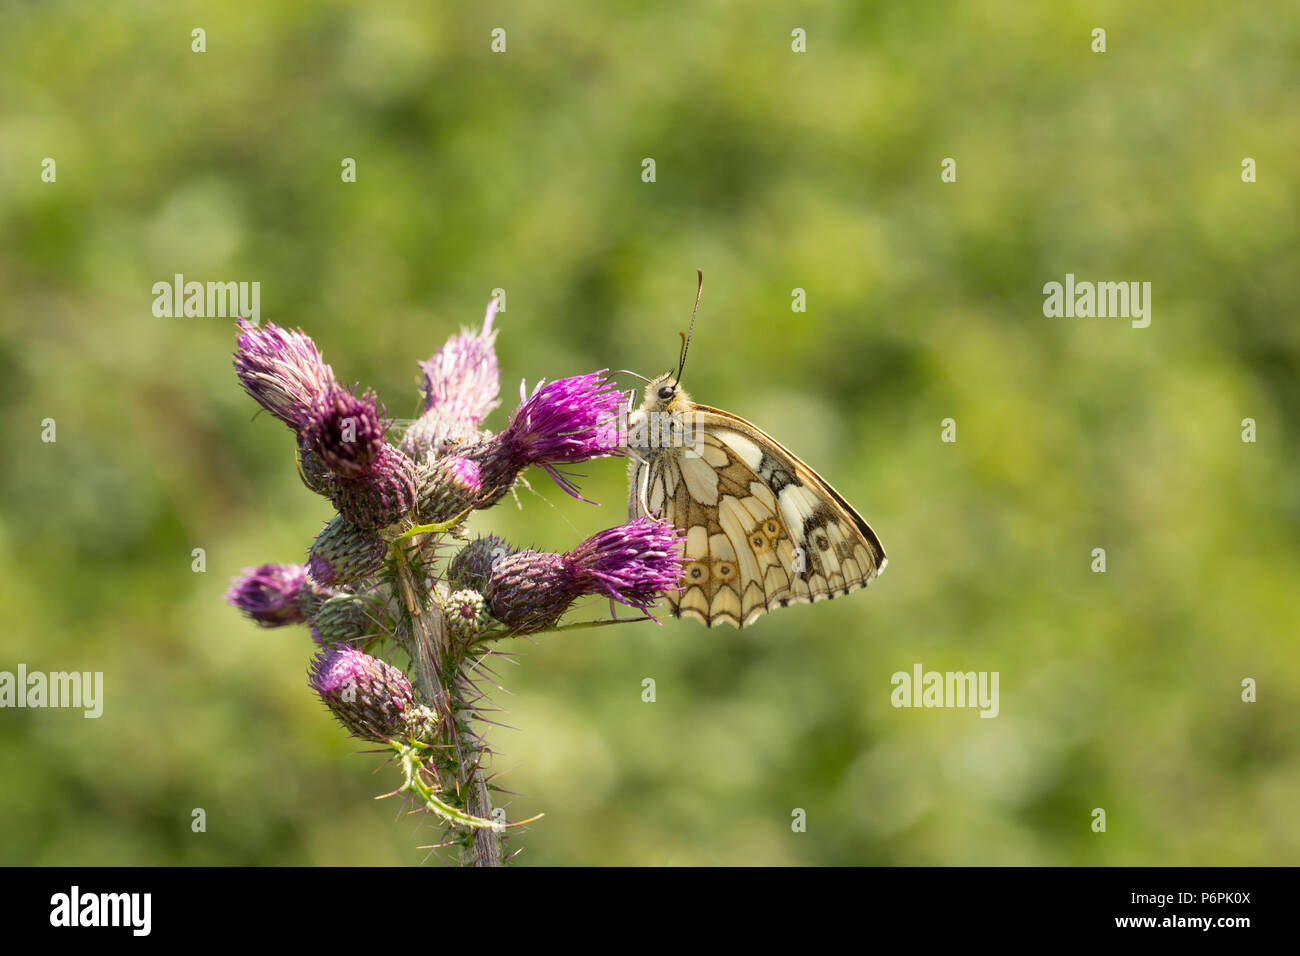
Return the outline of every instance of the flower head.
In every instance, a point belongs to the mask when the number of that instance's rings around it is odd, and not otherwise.
[[[407,712],[414,706],[414,692],[410,681],[402,671],[383,661],[348,646],[341,646],[320,653],[312,662],[309,672],[309,683],[333,714],[352,735],[365,739],[381,741],[398,737],[404,730]]]
[[[661,592],[677,587],[683,566],[679,529],[647,516],[590,537],[567,555],[525,550],[502,556],[490,567],[485,596],[492,617],[521,633],[540,630],[555,624],[577,598],[589,594],[601,594],[647,613]]]
[[[343,479],[356,479],[366,474],[384,445],[385,424],[373,391],[358,395],[336,385],[332,385],[317,397],[302,427],[303,442],[331,472]]]
[[[408,429],[402,440],[401,449],[419,463],[441,455],[453,445],[478,438],[481,425],[489,413],[499,405],[500,376],[494,347],[497,331],[491,327],[499,304],[494,298],[488,305],[482,328],[478,331],[463,330],[452,338],[426,362],[421,362],[425,411]]]
[[[295,429],[306,421],[317,398],[334,384],[333,370],[324,362],[312,339],[300,331],[291,331],[271,323],[261,326],[241,318],[234,360],[235,370],[246,392],[270,412]]]
[[[307,569],[304,565],[267,564],[258,567],[246,568],[233,581],[225,596],[226,601],[239,609],[261,626],[274,627],[304,622],[304,617],[300,602],[301,596],[312,589]]]
[[[676,588],[681,580],[684,564],[680,529],[664,521],[646,515],[626,524],[600,532],[585,541],[572,551],[571,555],[587,589],[593,593],[598,592],[647,613],[662,592]]]
[[[484,485],[498,490],[497,498],[507,492],[520,472],[529,465],[537,465],[545,469],[564,491],[581,499],[571,477],[558,470],[555,465],[581,462],[597,457],[622,454],[619,437],[618,416],[622,403],[622,395],[599,372],[540,384],[516,409],[503,433],[465,449],[462,455],[479,461],[482,466]]]
[[[574,463],[619,452],[617,419],[623,397],[603,375],[603,371],[539,384],[512,415],[502,437],[518,447],[529,460],[537,464]]]
[[[494,346],[497,333],[491,326],[498,307],[498,299],[489,301],[481,331],[475,332],[465,330],[449,339],[446,345],[425,362],[419,363],[424,374],[423,391],[425,410],[435,412],[446,421],[464,422],[475,429],[499,403],[500,376]]]

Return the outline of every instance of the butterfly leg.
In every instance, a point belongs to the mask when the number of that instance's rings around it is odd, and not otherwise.
[[[648,504],[648,485],[650,470],[647,462],[647,467],[641,470],[638,494],[639,496],[642,514],[649,515],[650,511]]]
[[[626,449],[628,455],[646,467],[639,469],[638,487],[635,499],[640,505],[642,514],[649,515],[648,500],[648,484],[650,469],[648,460],[637,452],[630,444]]]

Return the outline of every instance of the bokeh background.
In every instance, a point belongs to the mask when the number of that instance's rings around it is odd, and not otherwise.
[[[0,669],[104,671],[105,716],[88,721],[75,711],[0,710],[0,862],[8,864],[411,864],[432,832],[375,797],[397,778],[341,732],[304,684],[311,643],[304,629],[258,630],[220,600],[231,577],[247,564],[300,560],[330,507],[299,484],[288,433],[242,393],[231,370],[232,321],[153,316],[151,284],[171,278],[260,281],[262,319],[307,329],[342,377],[376,387],[398,416],[418,410],[418,361],[480,316],[493,288],[508,292],[499,345],[507,415],[520,382],[620,367],[653,374],[672,365],[702,267],[705,293],[685,382],[697,399],[744,415],[792,446],[858,506],[889,548],[889,572],[866,593],[770,615],[742,633],[670,620],[514,642],[495,744],[512,817],[547,814],[514,842],[520,864],[1288,864],[1300,862],[1297,635],[1300,570],[1300,271],[1297,266],[1300,22],[1291,3],[804,2],[359,4],[273,0],[261,3],[11,3],[0,6]],[[566,498],[538,472],[519,501],[476,516],[474,528],[557,551],[624,517],[625,467],[612,459],[582,467],[595,508]],[[1042,285],[1065,276],[1153,283],[1153,323],[1043,317]],[[925,669],[999,671],[1002,714],[891,708],[891,673]],[[957,159],[957,183],[940,182],[942,158]],[[1242,158],[1258,161],[1258,183],[1241,182]],[[57,183],[40,181],[42,158],[57,159]],[[190,832],[192,808],[206,809],[207,833]],[[356,158],[358,182],[341,182],[342,158]],[[657,680],[657,703],[641,702],[642,678]],[[57,443],[40,441],[42,419],[57,420]],[[1107,53],[1091,52],[1093,28],[1107,29]],[[1090,572],[1095,547],[1107,549],[1107,573]],[[958,442],[940,442],[940,420],[952,417]],[[1258,702],[1240,700],[1245,677],[1258,680]],[[791,52],[792,29],[806,29],[807,53]],[[191,52],[192,28],[206,29],[206,53]],[[807,833],[791,832],[793,809],[807,810]],[[807,312],[791,312],[792,289],[806,289]],[[1107,810],[1107,833],[1090,830],[1095,807]],[[657,182],[641,181],[643,158],[656,159]]]

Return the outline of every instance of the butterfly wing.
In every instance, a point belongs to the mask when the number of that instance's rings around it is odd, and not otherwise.
[[[684,530],[687,562],[680,591],[666,594],[675,615],[692,617],[709,626],[721,622],[743,628],[774,607],[833,598],[868,585],[887,565],[884,549],[874,531],[834,489],[780,443],[740,417],[705,406],[693,406],[697,455],[687,448],[669,448],[631,467],[630,513],[635,516],[648,509]]]

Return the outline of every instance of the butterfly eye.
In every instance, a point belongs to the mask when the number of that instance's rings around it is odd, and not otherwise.
[[[665,385],[658,390],[658,397],[662,400],[667,400],[672,398],[675,393],[674,387]]]

